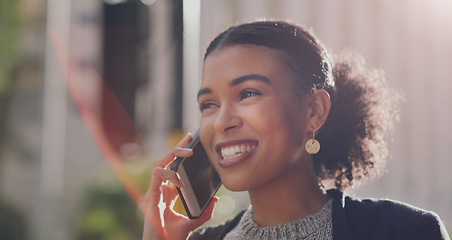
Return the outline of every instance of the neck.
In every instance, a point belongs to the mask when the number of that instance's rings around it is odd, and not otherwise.
[[[293,166],[289,167],[286,172],[279,177],[261,187],[249,190],[250,200],[253,207],[253,217],[255,222],[262,227],[285,224],[308,216],[317,213],[329,199],[329,196],[320,188],[317,177],[311,164],[302,166],[300,163]]]

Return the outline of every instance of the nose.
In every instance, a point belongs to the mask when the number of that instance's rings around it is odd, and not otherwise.
[[[232,106],[223,105],[220,109],[216,119],[215,118],[214,128],[218,131],[222,133],[226,133],[231,131],[232,129],[239,128],[242,124],[242,120],[239,115],[236,109]]]

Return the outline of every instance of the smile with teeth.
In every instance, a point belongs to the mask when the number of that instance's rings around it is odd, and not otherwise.
[[[221,155],[223,159],[232,159],[237,157],[241,155],[249,152],[253,150],[256,146],[254,145],[247,145],[242,144],[238,145],[226,147],[221,148]]]

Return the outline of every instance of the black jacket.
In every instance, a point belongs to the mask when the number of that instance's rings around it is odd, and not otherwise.
[[[333,208],[332,212],[333,222],[333,240],[351,240],[392,239],[429,240],[450,239],[443,224],[440,220],[437,214],[420,209],[398,202],[387,200],[366,200],[354,199],[343,195],[343,193],[337,190],[329,190],[328,193],[333,199]],[[244,212],[242,211],[233,219],[221,225],[214,227],[208,227],[194,233],[190,236],[190,240],[204,239],[209,240],[221,239],[238,224]]]

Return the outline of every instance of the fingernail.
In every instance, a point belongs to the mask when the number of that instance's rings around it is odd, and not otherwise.
[[[180,154],[185,154],[194,152],[193,151],[193,150],[189,148],[177,148],[177,152],[178,150]]]
[[[193,149],[187,148],[182,148],[183,154],[191,154],[192,156],[193,152]]]

